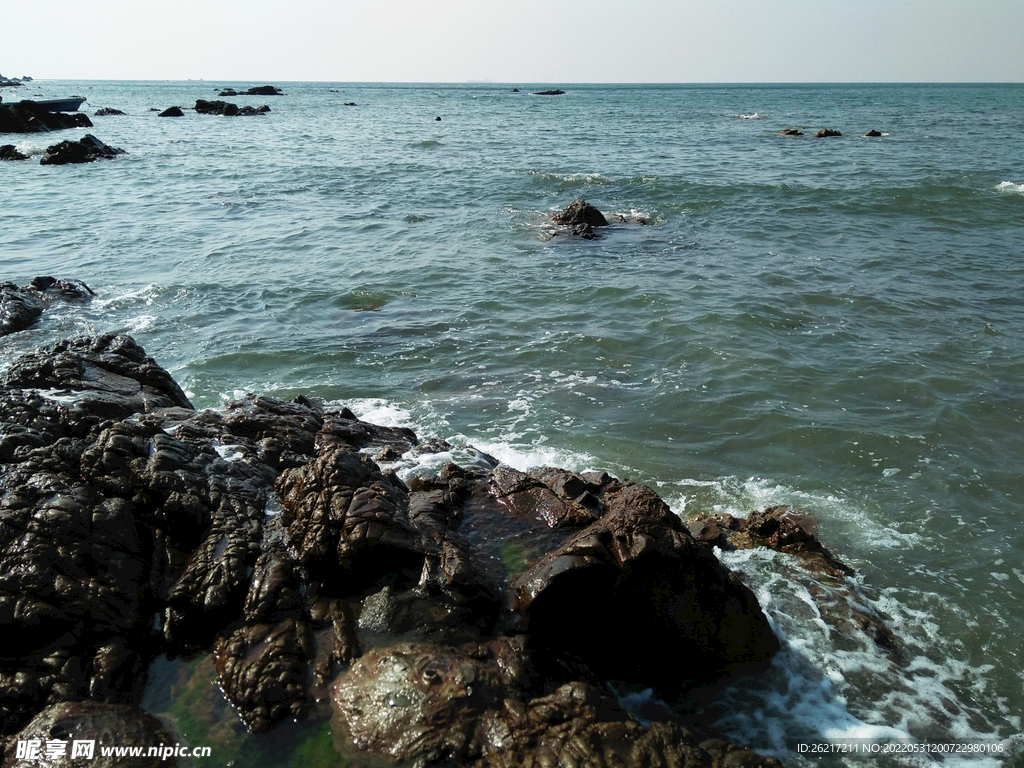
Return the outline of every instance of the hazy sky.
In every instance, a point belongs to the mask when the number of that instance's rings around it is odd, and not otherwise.
[[[0,74],[52,79],[201,79],[223,81],[437,81],[491,80],[504,83],[666,82],[1024,81],[1024,0],[634,0],[628,3],[609,0],[374,0],[93,0],[38,0],[24,16],[9,19],[0,52]]]

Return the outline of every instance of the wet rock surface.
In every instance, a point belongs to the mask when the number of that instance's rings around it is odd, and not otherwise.
[[[47,707],[32,719],[8,744],[3,753],[3,768],[66,768],[86,762],[98,768],[112,768],[129,764],[143,768],[180,765],[179,761],[170,751],[166,754],[148,755],[149,747],[174,747],[181,742],[169,727],[155,717],[135,707],[83,701],[57,703]],[[103,747],[143,747],[148,751],[141,756],[129,758],[101,753]],[[24,755],[18,755],[18,741],[23,743]],[[82,749],[88,750],[91,743],[92,752],[75,752]]]
[[[560,213],[553,215],[556,223],[578,227],[599,227],[608,225],[608,221],[602,213],[584,200],[579,199],[570,203]]]
[[[448,462],[438,474],[403,480],[386,465],[414,453],[457,454],[444,440],[421,442],[411,430],[376,426],[301,397],[289,402],[249,394],[217,412],[195,412],[179,385],[128,336],[106,335],[59,342],[14,362],[0,381],[0,618],[12,632],[0,661],[0,734],[16,734],[43,708],[68,700],[135,706],[151,660],[212,651],[221,690],[251,732],[265,731],[286,720],[327,716],[332,700],[339,727],[364,748],[390,758],[500,766],[573,760],[591,765],[724,765],[741,753],[729,745],[711,748],[673,722],[642,726],[624,713],[606,687],[608,680],[654,687],[667,698],[763,664],[779,646],[752,594],[699,543],[651,489],[599,473],[576,473],[553,468],[521,473],[469,448],[465,466]],[[751,766],[773,762],[744,752]]]
[[[594,686],[578,681],[567,682],[548,693],[539,693],[537,674],[529,664],[524,637],[501,637],[486,643],[455,648],[432,645],[401,644],[367,653],[337,682],[332,691],[334,708],[344,723],[345,737],[360,749],[371,750],[398,760],[499,768],[530,765],[643,766],[779,766],[778,761],[722,741],[703,739],[673,721],[641,725],[620,707],[616,700]]]
[[[0,160],[5,161],[10,161],[27,160],[28,156],[22,153],[13,145],[8,144],[0,146]]]
[[[41,165],[56,165],[90,163],[98,159],[112,159],[118,155],[127,154],[124,150],[106,144],[91,134],[87,134],[77,141],[68,140],[49,146],[40,162]]]
[[[854,571],[839,559],[837,555],[822,544],[817,537],[818,524],[814,519],[786,506],[774,506],[761,511],[752,511],[747,518],[740,518],[727,514],[703,515],[692,518],[686,523],[689,531],[701,542],[727,549],[751,549],[757,547],[766,547],[795,556],[810,570],[836,577],[851,575]]]
[[[21,287],[9,282],[0,284],[0,336],[24,330],[34,324],[49,303],[57,299],[76,301],[85,301],[93,297],[94,292],[82,281],[57,279],[51,276],[41,276],[33,279],[29,285]]]

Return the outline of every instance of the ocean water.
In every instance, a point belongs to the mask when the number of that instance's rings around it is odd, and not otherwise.
[[[795,764],[820,764],[798,753],[799,742],[860,737],[1013,744],[1024,728],[1024,89],[1021,85],[564,86],[563,97],[532,97],[530,84],[405,85],[280,83],[286,96],[228,99],[273,109],[267,116],[158,118],[155,111],[261,83],[41,81],[3,97],[86,96],[86,113],[112,106],[129,114],[94,118],[92,133],[129,154],[86,166],[45,167],[33,161],[0,166],[0,279],[23,283],[42,273],[84,280],[98,295],[89,306],[54,306],[33,329],[0,340],[0,366],[37,345],[77,333],[129,332],[180,381],[197,407],[215,407],[248,390],[286,398],[302,393],[349,406],[367,420],[411,426],[420,434],[476,446],[521,469],[548,464],[604,471],[653,485],[681,515],[790,504],[820,521],[819,536],[857,570],[855,579],[823,589],[787,558],[761,550],[721,555],[747,576],[786,646],[767,674],[716,694],[704,712],[724,734]],[[549,217],[577,196],[622,217],[593,242],[567,237]],[[895,635],[895,651],[882,648],[855,622],[835,623],[852,608],[879,619]],[[0,138],[34,154],[79,131]],[[962,757],[938,762],[994,766],[992,757]],[[840,130],[842,138],[810,138],[821,126]],[[930,760],[906,755],[892,764],[924,765]],[[780,136],[798,126],[808,137]]]

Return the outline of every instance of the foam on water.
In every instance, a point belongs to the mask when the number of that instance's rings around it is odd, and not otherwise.
[[[956,641],[944,639],[940,622],[929,607],[942,599],[938,596],[893,589],[875,590],[860,576],[838,580],[817,578],[804,569],[794,557],[766,549],[717,552],[725,565],[746,577],[784,646],[766,674],[742,680],[718,693],[704,712],[718,713],[715,727],[732,738],[798,765],[805,760],[794,751],[799,742],[906,739],[954,742],[990,742],[1020,737],[1021,719],[1002,704],[1002,728],[988,721],[971,700],[985,697],[998,672],[991,665],[966,663]],[[871,545],[910,546],[921,544],[921,537],[874,523],[850,502],[833,496],[818,497],[757,478],[739,482],[729,479],[710,481],[687,480],[680,483],[716,495],[715,511],[743,517],[751,510],[783,503],[816,511],[818,519],[854,519]],[[685,493],[667,500],[683,517],[690,497]],[[973,766],[995,766],[996,757],[982,755],[965,758]],[[964,689],[973,689],[973,696],[965,697]]]
[[[995,188],[1001,192],[1024,194],[1024,183],[1017,183],[1009,181],[1003,181]]]

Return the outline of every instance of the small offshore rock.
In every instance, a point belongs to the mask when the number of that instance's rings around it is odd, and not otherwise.
[[[537,92],[533,92],[532,95],[550,96],[563,95],[566,93],[564,90],[558,89],[553,89]]]
[[[884,134],[874,129],[873,129],[861,135],[868,137],[880,137]]]
[[[105,108],[96,109],[95,116],[102,116],[125,115],[126,113],[118,109],[114,108]]]
[[[827,128],[823,128],[812,135],[816,138],[831,137],[839,137],[843,135],[837,130]]]
[[[553,217],[556,223],[574,226],[581,225],[588,225],[592,227],[608,226],[608,222],[600,211],[582,199],[577,199]]]
[[[91,134],[87,134],[77,141],[67,140],[47,148],[46,153],[40,161],[41,165],[56,165],[86,163],[95,161],[100,158],[111,159],[120,154],[127,154],[124,150],[106,144]]]
[[[25,160],[29,157],[18,151],[14,145],[2,145],[0,148],[0,160],[7,161]]]
[[[252,87],[245,91],[239,91],[229,88],[222,90],[218,95],[223,97],[228,96],[253,95],[284,95],[283,91],[278,87],[267,85],[262,86]]]
[[[793,136],[804,136],[805,134],[800,131],[796,128],[787,128],[789,129],[784,129],[778,132],[780,135]]]
[[[158,117],[180,117],[185,116],[181,108],[176,106],[172,106],[159,113]]]

